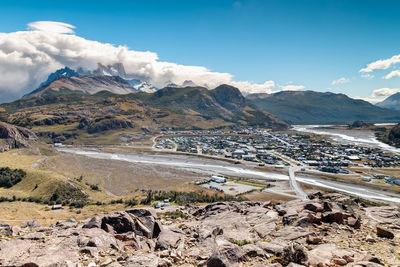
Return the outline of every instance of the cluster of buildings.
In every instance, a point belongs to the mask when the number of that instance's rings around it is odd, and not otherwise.
[[[257,132],[247,133],[243,136],[243,132],[236,132],[228,134],[216,133],[208,134],[189,134],[167,138],[177,145],[177,151],[182,152],[223,157],[252,162],[256,162],[260,164],[283,165],[289,165],[272,151],[273,149],[279,148],[279,141],[261,135]],[[161,140],[157,146],[158,147],[164,146],[166,140]]]
[[[335,173],[349,173],[348,167],[369,167],[373,168],[390,167],[400,166],[400,156],[388,153],[378,148],[360,146],[349,144],[340,144],[331,142],[322,138],[312,137],[308,135],[284,133],[267,131],[255,128],[244,129],[225,131],[220,130],[200,131],[164,132],[170,136],[167,143],[166,139],[161,139],[158,144],[162,147],[171,147],[173,142],[176,146],[178,151],[190,153],[217,156],[253,162],[263,165],[267,164],[282,167],[286,165],[294,164],[308,166],[322,172]],[[391,179],[389,183],[398,183],[393,181],[398,181]]]

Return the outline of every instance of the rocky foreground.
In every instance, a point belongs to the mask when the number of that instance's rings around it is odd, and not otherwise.
[[[400,266],[400,206],[370,206],[340,194],[318,194],[310,195],[310,200],[297,200],[279,204],[252,202],[237,202],[215,203],[205,206],[190,206],[174,208],[162,211],[156,215],[155,210],[141,208],[128,210],[109,215],[98,216],[84,222],[78,222],[72,219],[57,223],[49,227],[41,227],[30,221],[23,227],[1,225],[0,266],[193,266],[385,266]]]

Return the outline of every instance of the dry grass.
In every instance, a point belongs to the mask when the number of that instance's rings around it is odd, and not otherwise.
[[[27,202],[4,202],[0,204],[0,223],[7,223],[13,225],[20,225],[29,220],[35,219],[40,225],[48,225],[58,221],[73,218],[77,220],[82,220],[94,217],[95,215],[106,214],[126,209],[126,208],[123,204],[105,205],[98,206],[94,205],[86,206],[78,211],[78,209],[72,209],[65,207],[59,210],[52,210],[47,206],[45,205]]]
[[[243,196],[244,197],[251,201],[270,201],[274,203],[290,201],[291,200],[296,199],[295,197],[291,198],[291,197],[279,194],[276,194],[268,192],[261,192],[257,190]]]

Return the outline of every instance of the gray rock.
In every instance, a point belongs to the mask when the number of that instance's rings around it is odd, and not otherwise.
[[[126,263],[125,264],[126,267],[157,267],[160,259],[155,255],[153,254],[138,254],[140,255],[135,255],[128,259]]]
[[[183,233],[178,233],[166,228],[160,234],[157,239],[156,245],[156,249],[160,249],[160,250],[172,248],[177,248],[179,243],[179,242],[183,241],[184,237]]]

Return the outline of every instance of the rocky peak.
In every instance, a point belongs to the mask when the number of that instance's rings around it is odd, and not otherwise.
[[[80,75],[79,73],[72,69],[66,66],[66,67],[60,69],[50,74],[45,82],[41,83],[39,87],[40,88],[44,87],[48,85],[52,82],[61,78],[70,77],[79,77]]]
[[[128,78],[127,77],[124,66],[122,63],[118,63],[112,64],[106,66],[100,63],[98,63],[98,68],[92,72],[93,75],[97,75],[114,76],[118,76],[124,79]]]
[[[228,85],[224,84],[217,87],[213,90],[212,91],[214,97],[220,105],[228,109],[229,110],[240,110],[244,108],[246,106],[246,102],[244,97],[241,93],[239,89],[235,87]]]

